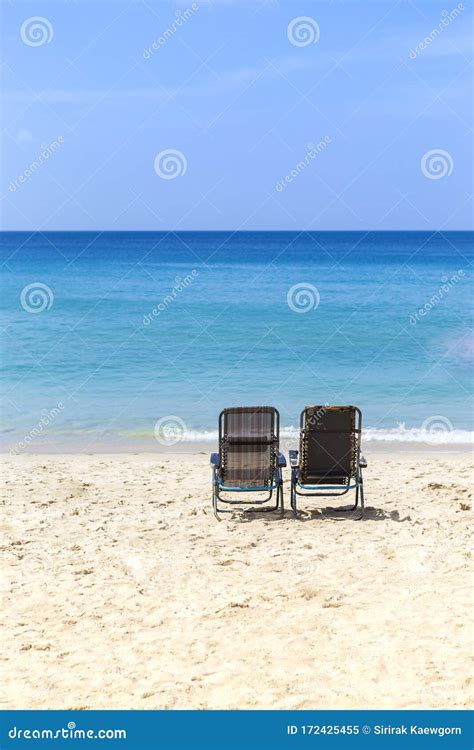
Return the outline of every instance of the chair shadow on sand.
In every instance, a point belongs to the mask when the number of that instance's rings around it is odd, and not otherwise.
[[[340,521],[352,521],[354,515],[358,511],[351,512],[351,505],[342,511],[329,506],[305,511],[302,511],[295,520],[304,521],[302,522],[328,519]],[[365,506],[364,515],[359,522],[370,521],[390,521],[399,522],[412,521],[409,515],[401,518],[398,510],[387,511],[382,508],[370,506]]]
[[[344,510],[337,510],[333,507],[321,507],[317,509],[300,510],[296,518],[291,511],[285,510],[284,517],[278,512],[266,514],[263,518],[261,513],[255,513],[251,509],[241,512],[239,521],[244,522],[260,521],[273,522],[277,522],[283,520],[293,520],[297,522],[302,522],[332,520],[349,522],[354,520],[354,515],[357,511],[351,513],[350,509],[352,506],[348,505],[346,510],[343,506],[338,506]],[[409,522],[413,519],[408,515],[401,518],[398,510],[386,511],[384,509],[371,506],[366,506],[363,518],[358,522],[377,521]]]

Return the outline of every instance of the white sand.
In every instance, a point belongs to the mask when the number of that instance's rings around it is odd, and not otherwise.
[[[422,455],[373,456],[365,475],[367,520],[358,522],[315,511],[316,505],[306,504],[301,520],[261,515],[214,520],[210,503],[210,474],[207,455],[21,456],[4,458],[3,550],[4,628],[3,635],[2,708],[458,708],[470,705],[471,599],[469,528],[472,516],[468,485],[470,475],[467,453]]]

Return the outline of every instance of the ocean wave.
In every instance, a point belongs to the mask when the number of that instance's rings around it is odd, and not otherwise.
[[[432,421],[427,420],[427,427],[407,427],[403,422],[392,428],[363,427],[362,436],[362,444],[379,443],[422,444],[430,446],[454,445],[452,446],[474,445],[474,432],[461,429],[454,429],[449,421],[442,418],[432,418]],[[117,431],[96,429],[89,427],[80,428],[64,427],[45,431],[43,436],[56,441],[72,442],[85,438],[99,440],[112,446],[125,442],[131,445],[155,444],[154,432],[149,429],[122,429]],[[181,435],[179,443],[196,444],[203,443],[216,445],[218,440],[218,430],[188,428]],[[283,451],[298,447],[299,439],[299,428],[295,426],[287,426],[280,429],[280,446]],[[17,431],[18,439],[22,439],[23,432]],[[3,440],[8,439],[5,433]]]
[[[363,428],[362,438],[364,443],[378,442],[423,443],[430,445],[467,445],[474,444],[474,432],[460,429],[444,430],[437,432],[425,428],[415,427],[408,428],[402,423],[394,428],[375,428],[371,427]],[[184,442],[198,443],[203,442],[217,442],[219,432],[210,430],[191,430],[186,431],[183,437]],[[291,426],[280,429],[280,442],[292,442],[297,443],[299,438],[299,428]]]
[[[392,442],[415,443],[424,443],[432,445],[465,445],[474,444],[474,432],[465,430],[455,429],[448,431],[433,432],[429,430],[421,428],[407,428],[403,425],[399,425],[397,428],[387,429],[368,428],[363,430],[363,442]]]

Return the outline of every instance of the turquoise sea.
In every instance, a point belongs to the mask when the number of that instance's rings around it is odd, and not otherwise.
[[[16,452],[46,445],[93,451],[100,446],[155,445],[155,423],[176,425],[177,435],[190,441],[214,437],[219,410],[228,405],[274,404],[279,410],[286,435],[294,434],[300,411],[307,404],[354,404],[362,408],[366,439],[468,443],[473,428],[471,399],[474,350],[472,331],[472,232],[305,232],[109,232],[1,233],[2,285],[1,308],[2,344],[2,448]]]

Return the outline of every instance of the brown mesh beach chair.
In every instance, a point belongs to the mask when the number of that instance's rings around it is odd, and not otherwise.
[[[224,409],[219,416],[219,453],[211,453],[212,479],[212,500],[214,512],[217,518],[220,512],[233,512],[219,503],[230,505],[252,504],[252,510],[274,511],[280,508],[283,514],[283,488],[282,469],[286,464],[286,460],[279,450],[279,413],[274,407],[258,406],[256,407],[237,407]],[[236,493],[255,493],[265,493],[254,500],[235,499]],[[259,507],[271,501],[274,491],[276,495],[276,504],[266,507]],[[227,493],[224,498],[221,493]]]
[[[363,518],[364,508],[364,496],[362,470],[368,465],[360,452],[361,436],[361,411],[355,406],[330,406],[326,405],[306,407],[300,415],[300,451],[289,451],[291,470],[291,506],[295,515],[297,511],[297,496],[323,496],[327,497],[344,495],[352,489],[356,489],[355,504],[348,508],[336,508],[337,511],[354,511],[360,504],[360,510],[356,520]]]

